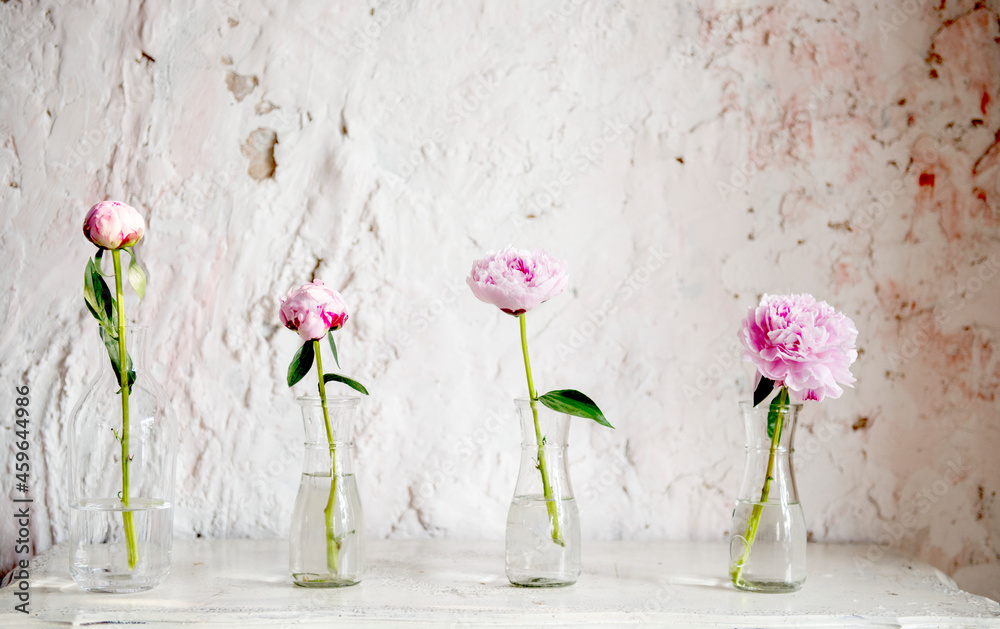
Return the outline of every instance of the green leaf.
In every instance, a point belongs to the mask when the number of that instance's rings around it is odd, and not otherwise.
[[[117,381],[120,387],[122,386],[119,353],[118,339],[113,329],[106,327],[102,325],[100,329],[101,336],[110,357],[114,373]],[[126,351],[126,365],[129,387],[131,388],[137,377],[129,354]]]
[[[338,353],[334,339],[332,329],[327,334],[332,353],[338,368],[340,367],[339,362]]]
[[[84,281],[84,292],[85,302],[89,310],[94,317],[100,321],[102,319],[101,314],[104,310],[103,301],[98,301],[98,297],[95,293],[94,287],[93,276],[95,272],[93,259],[89,258],[85,268]]]
[[[140,301],[144,299],[146,286],[146,277],[135,256],[131,250],[126,249],[130,256],[130,261],[127,273],[129,282],[139,297]]]
[[[586,395],[578,391],[569,389],[548,392],[538,398],[544,405],[554,411],[568,414],[574,416],[591,419],[599,424],[610,428],[614,428],[608,421],[596,404]]]
[[[753,406],[755,407],[767,398],[773,390],[775,382],[763,376],[762,375],[753,395]]]
[[[778,423],[779,414],[786,412],[781,408],[788,404],[788,391],[787,387],[782,387],[778,394],[773,400],[770,405],[768,413],[767,436],[776,442],[780,440],[780,430],[777,437],[774,436],[775,427]]]
[[[369,395],[369,393],[365,387],[358,382],[348,377],[336,374],[326,374],[323,376],[324,382],[329,382],[333,381],[342,383],[365,395]]]
[[[99,266],[94,259],[88,259],[84,281],[84,294],[86,305],[93,316],[103,325],[113,327],[116,319],[115,301],[104,279],[99,272]]]
[[[287,378],[288,386],[292,386],[298,382],[308,373],[312,366],[314,359],[313,341],[306,341],[293,358],[287,372]]]

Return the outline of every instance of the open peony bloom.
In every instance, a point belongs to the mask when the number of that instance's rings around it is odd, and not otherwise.
[[[838,383],[850,386],[855,380],[850,371],[850,367],[857,357],[855,345],[858,332],[852,320],[835,310],[825,302],[818,302],[809,294],[781,296],[764,295],[758,307],[750,309],[738,336],[747,349],[743,353],[743,359],[753,362],[762,376],[774,381],[776,386],[786,386],[804,400],[822,400],[827,396],[837,399],[843,392]]]
[[[498,253],[492,253],[474,262],[467,282],[473,293],[479,300],[497,306],[504,312],[515,316],[523,313],[559,294],[566,288],[568,281],[567,267],[565,262],[552,257],[544,251],[536,249],[533,253],[508,247]]]
[[[336,330],[342,327],[348,319],[347,305],[340,293],[327,287],[320,279],[289,292],[285,299],[281,301],[280,316],[282,324],[289,329],[296,331],[303,340],[307,341],[321,339],[331,330]]]
[[[86,238],[99,247],[111,250],[132,246],[142,238],[144,230],[144,221],[140,213],[132,207],[120,202],[107,200],[94,205],[88,212],[85,218],[83,229]]]

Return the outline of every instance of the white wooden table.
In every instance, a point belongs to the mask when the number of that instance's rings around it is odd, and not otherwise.
[[[368,542],[369,574],[359,586],[336,590],[311,590],[294,587],[287,573],[287,543],[280,540],[175,540],[172,573],[160,587],[135,595],[92,594],[81,591],[69,577],[65,543],[57,546],[31,561],[30,617],[14,611],[15,600],[11,587],[0,589],[0,626],[26,629],[120,622],[155,627],[241,627],[416,626],[439,627],[492,626],[867,627],[1000,627],[1000,603],[961,591],[943,574],[929,566],[889,552],[874,564],[865,560],[866,545],[809,545],[809,576],[803,589],[793,594],[750,594],[735,590],[726,579],[727,546],[713,543],[586,542],[583,551],[584,571],[577,585],[556,589],[527,589],[510,586],[503,573],[503,543],[433,540]]]

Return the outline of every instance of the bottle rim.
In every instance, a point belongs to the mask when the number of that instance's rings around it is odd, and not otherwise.
[[[361,399],[361,395],[328,395],[326,398],[328,407],[333,406],[351,406],[359,403]],[[322,401],[319,395],[303,395],[296,397],[296,403],[302,406],[320,406]]]

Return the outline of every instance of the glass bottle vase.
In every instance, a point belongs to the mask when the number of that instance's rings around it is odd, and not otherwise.
[[[354,585],[362,580],[365,568],[365,531],[362,507],[354,474],[352,426],[360,398],[356,396],[328,396],[326,415],[319,396],[304,396],[296,399],[302,410],[305,434],[305,454],[300,485],[293,512],[290,536],[290,571],[295,585],[305,587],[330,588]]]
[[[763,402],[754,408],[749,402],[741,402],[740,406],[744,419],[747,443],[745,468],[731,523],[729,572],[733,584],[739,589],[758,592],[791,592],[800,589],[806,579],[806,526],[795,483],[792,460],[794,432],[801,404],[778,405],[771,437],[768,433],[769,403]]]
[[[69,442],[69,454],[71,485],[70,572],[77,584],[88,592],[131,593],[150,589],[161,583],[170,571],[172,536],[172,516],[177,426],[169,399],[145,366],[145,327],[129,325],[126,329],[126,348],[136,375],[125,400],[107,353],[101,352],[100,372],[71,412]]]
[[[580,525],[578,508],[574,498],[567,468],[567,438],[571,416],[553,411],[539,402],[518,398],[515,402],[519,413],[522,439],[520,465],[514,496],[509,509],[506,530],[506,574],[511,584],[529,587],[553,587],[576,583],[581,571],[580,556]]]

